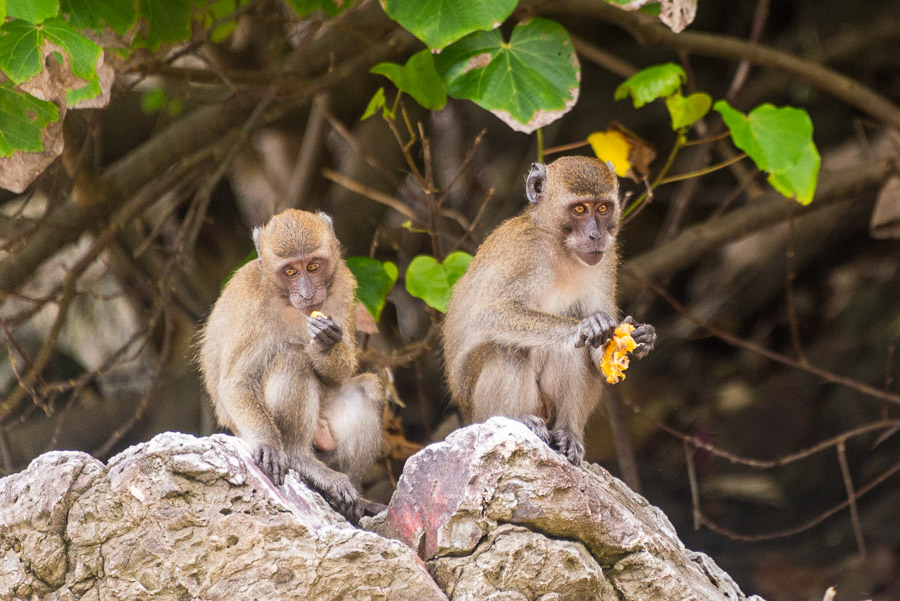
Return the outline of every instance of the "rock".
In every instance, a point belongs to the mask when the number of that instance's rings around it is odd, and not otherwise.
[[[238,438],[222,435],[202,438],[167,432],[111,458],[107,466],[81,452],[51,452],[36,458],[25,471],[0,480],[0,601],[18,599],[54,601],[115,599],[156,600],[310,599],[321,600],[585,601],[746,601],[736,584],[708,556],[685,549],[665,515],[598,466],[574,467],[519,423],[498,417],[457,431],[409,458],[387,511],[362,521],[371,531],[356,529],[290,473],[284,487],[275,488],[253,462],[248,448]]]
[[[705,555],[686,550],[665,515],[597,465],[574,467],[518,422],[495,417],[487,422],[458,430],[441,443],[431,445],[408,460],[386,513],[365,523],[382,534],[401,539],[418,552],[451,600],[486,599],[577,599],[739,601],[746,598],[735,583]]]
[[[447,599],[428,574],[422,562],[403,544],[351,526],[319,497],[290,475],[285,486],[276,490],[253,463],[248,448],[236,438],[220,435],[200,439],[184,434],[166,433],[113,457],[107,466],[80,452],[51,452],[36,458],[25,471],[0,480],[0,599],[173,599],[383,599],[437,600]]]

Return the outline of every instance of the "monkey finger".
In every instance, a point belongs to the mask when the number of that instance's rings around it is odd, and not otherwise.
[[[559,429],[550,432],[551,440],[551,447],[555,449],[565,456],[569,462],[578,467],[582,463],[584,455],[584,447],[582,443],[576,439],[572,433],[566,430]]]

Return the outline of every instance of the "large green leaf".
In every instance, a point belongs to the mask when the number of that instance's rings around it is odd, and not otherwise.
[[[60,10],[67,15],[69,23],[74,27],[97,30],[101,29],[106,25],[122,35],[134,25],[137,17],[136,4],[135,0],[60,0]]]
[[[673,132],[688,127],[706,115],[710,110],[712,103],[711,97],[707,94],[699,91],[684,98],[679,91],[665,98],[666,106],[670,114]]]
[[[369,72],[383,75],[392,81],[397,88],[410,95],[421,105],[430,110],[441,110],[446,103],[447,95],[442,82],[434,66],[434,60],[430,51],[426,49],[411,56],[404,66],[388,62],[378,63]]]
[[[381,4],[388,16],[421,40],[431,49],[441,49],[453,42],[475,31],[484,31],[494,29],[510,15],[517,4],[517,0],[382,0]]]
[[[150,27],[143,38],[150,49],[155,49],[164,43],[182,41],[190,38],[191,0],[140,0],[140,16],[146,19]]]
[[[102,53],[101,48],[96,44],[82,35],[63,19],[55,17],[45,21],[41,26],[41,31],[45,39],[50,41],[64,49],[70,58],[70,68],[75,76],[88,81],[96,77],[96,64]]]
[[[22,20],[12,20],[0,27],[0,67],[14,83],[20,84],[38,74],[42,68],[40,47],[43,41],[39,31],[34,25]]]
[[[7,0],[6,5],[6,14],[7,16],[27,21],[33,24],[39,24],[48,18],[54,17],[58,14],[59,6],[59,0]]]
[[[525,24],[519,24],[514,28],[509,42],[504,42],[499,31],[473,33],[446,48],[435,57],[435,65],[446,86],[449,96],[469,99],[498,116],[515,130],[529,133],[556,120],[571,109],[578,97],[580,71],[577,59],[567,32],[560,24],[550,20],[536,18]]]
[[[334,17],[346,10],[354,4],[356,0],[286,0],[287,4],[291,6],[299,17],[303,18],[311,14],[317,10],[321,10],[330,17]]]
[[[39,152],[43,150],[43,145],[41,141],[41,131],[49,124],[58,120],[59,116],[57,108],[53,103],[41,100],[25,93],[16,90],[10,82],[0,83],[0,156],[9,156],[19,149],[28,152]]]
[[[760,169],[772,173],[782,173],[793,167],[802,156],[811,141],[813,128],[811,120],[804,110],[791,106],[778,108],[768,103],[758,106],[746,115],[733,108],[723,99],[714,104],[714,109],[721,114],[736,146],[748,154]]]
[[[617,101],[632,96],[634,108],[638,108],[658,98],[670,96],[678,91],[681,85],[686,79],[686,75],[682,67],[674,63],[666,63],[643,69],[618,86],[613,97]]]
[[[42,70],[41,55],[41,46],[48,40],[63,49],[69,56],[70,67],[74,75],[89,82],[96,78],[96,64],[102,53],[100,47],[79,33],[63,19],[54,17],[37,26],[21,20],[10,21],[0,28],[0,67],[14,83],[19,84],[38,74]]]
[[[446,312],[448,307],[452,288],[455,283],[465,272],[473,257],[467,253],[458,251],[447,256],[442,264],[437,262],[432,256],[421,255],[414,258],[408,267],[405,280],[407,290],[412,296],[422,299],[428,305],[442,312]]]
[[[807,205],[813,200],[817,182],[821,159],[815,144],[810,141],[800,159],[790,168],[783,173],[770,173],[768,180],[775,189],[788,198],[795,198],[800,204]]]
[[[396,265],[389,261],[383,263],[373,258],[358,256],[346,258],[346,264],[356,278],[358,286],[356,293],[357,300],[362,302],[374,319],[378,322],[387,297],[397,280],[399,273]]]

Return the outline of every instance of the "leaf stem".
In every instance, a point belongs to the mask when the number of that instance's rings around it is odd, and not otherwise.
[[[658,182],[659,185],[665,184],[701,176],[727,167],[747,157],[747,153],[742,153],[723,161],[703,169],[667,177]]]
[[[537,162],[542,163],[544,162],[544,150],[543,131],[541,127],[536,130],[537,157]]]
[[[686,138],[684,132],[678,132],[676,140],[664,165],[654,181],[650,186],[648,190],[646,190],[633,201],[623,212],[622,219],[626,218],[632,213],[646,200],[653,189],[664,183],[663,179],[670,168],[678,152],[684,145]]]
[[[683,143],[682,146],[685,147],[704,144],[713,142],[724,139],[730,136],[732,134],[728,129],[720,134],[703,138],[692,140],[688,140]]]

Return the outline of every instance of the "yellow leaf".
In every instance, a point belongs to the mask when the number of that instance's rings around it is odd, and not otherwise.
[[[601,369],[608,383],[613,384],[617,383],[625,378],[624,371],[629,367],[629,358],[626,354],[636,349],[636,343],[630,335],[635,327],[629,323],[622,323],[616,329],[612,338],[604,345]]]
[[[587,138],[595,154],[600,160],[612,162],[617,176],[622,177],[627,175],[632,166],[629,159],[629,155],[632,145],[622,133],[614,130],[608,131],[600,131],[590,134]]]

